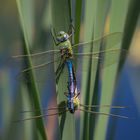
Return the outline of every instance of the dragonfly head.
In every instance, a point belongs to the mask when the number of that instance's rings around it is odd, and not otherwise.
[[[57,36],[57,38],[56,38],[59,43],[67,41],[69,39],[69,35],[63,31],[60,31]]]
[[[76,95],[73,100],[74,108],[76,111],[80,105],[80,101],[78,97]]]
[[[74,113],[76,109],[77,110],[78,109],[80,102],[78,97],[73,97],[72,99],[68,99],[67,104],[68,108],[70,112],[70,113]]]

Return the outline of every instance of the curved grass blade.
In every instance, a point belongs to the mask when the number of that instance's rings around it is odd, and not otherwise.
[[[130,44],[133,37],[134,32],[136,27],[137,22],[139,18],[140,8],[140,2],[136,0],[132,1],[124,2],[125,7],[123,7],[123,9],[126,8],[127,12],[127,14],[125,18],[126,18],[125,21],[124,32],[121,48],[128,50],[129,50]],[[117,125],[117,121],[113,121],[111,125],[113,127],[109,128],[111,130],[109,134],[110,134],[110,138],[109,136],[110,139],[114,139],[116,131]],[[125,62],[125,58],[123,61],[120,61],[118,68],[117,74],[119,75]],[[116,81],[117,83],[118,81],[118,77]],[[123,56],[126,57],[127,60],[127,56]],[[121,55],[120,56],[121,58]],[[118,111],[117,112],[118,114]]]
[[[24,48],[23,48],[25,52],[25,55],[30,55],[30,51],[29,50],[31,43],[31,38],[30,40],[31,35],[31,33],[29,37],[29,33],[28,31],[30,30],[27,30],[28,25],[27,21],[29,20],[25,20],[27,15],[26,15],[25,11],[26,12],[24,5],[26,3],[27,4],[25,0],[25,2],[17,0],[16,2],[17,2],[18,9],[20,17],[20,19],[22,27],[24,38],[24,42],[22,43],[25,43]],[[34,74],[31,70],[29,74],[29,76],[28,74],[30,80],[33,82],[29,85],[28,84],[28,89],[31,96],[33,100],[33,103],[34,107],[40,109],[39,95],[38,90],[36,86],[34,75]],[[38,137],[40,136],[43,137],[41,138],[45,140],[47,139],[45,131],[45,127],[44,126],[43,121],[41,118],[40,120],[36,120],[37,129],[39,133],[38,132]],[[29,56],[28,59],[28,63],[29,67],[32,67],[32,62]],[[35,115],[40,115],[41,113],[42,112],[39,112],[35,113]]]
[[[124,30],[124,34],[122,42],[122,46],[120,46],[124,49],[128,50],[130,46],[131,41],[136,27],[137,22],[139,18],[140,8],[139,3],[140,5],[139,1],[135,0],[136,1],[130,1],[128,9],[128,12],[126,18]],[[124,63],[125,62],[121,61],[119,67],[118,72],[120,71]],[[128,3],[125,4],[128,5]],[[127,57],[126,55],[125,57]]]
[[[107,32],[114,32],[118,31],[122,32],[122,31],[124,27],[124,23],[125,17],[127,10],[127,5],[128,1],[115,1],[113,0],[111,4],[110,11],[110,13],[108,13],[108,24],[109,24]],[[113,65],[105,69],[104,69],[102,77],[102,89],[101,93],[100,104],[104,104],[108,103],[111,104],[113,99],[115,85],[116,75],[118,65],[117,63]],[[106,137],[108,125],[108,118],[102,118],[100,115],[99,118],[98,118],[95,132],[94,139],[106,139]],[[105,63],[108,63],[108,55],[106,55],[105,58]],[[110,43],[110,41],[109,41],[106,46],[108,47]],[[115,57],[120,59],[120,56],[118,53],[118,56]],[[98,110],[102,112],[105,110],[103,109]],[[110,111],[110,109],[109,109],[105,111],[107,111],[108,114]],[[120,10],[118,11],[116,11],[118,8],[118,6]],[[122,46],[118,45],[118,49],[119,48]],[[103,128],[102,130],[99,128]],[[106,25],[107,27],[107,22]],[[112,135],[111,132],[110,134]],[[106,131],[104,131],[105,129]]]
[[[91,2],[93,3],[86,1],[85,24],[85,33],[84,38],[86,41],[91,40],[94,38],[100,38],[104,33],[104,27],[106,15],[106,10],[107,12],[108,7],[106,6],[108,1],[102,1],[104,0],[98,1],[95,0]],[[99,77],[99,75],[98,68],[99,70],[98,63],[94,63],[94,59],[93,61],[88,60],[90,61],[88,63],[84,62],[86,63],[83,62],[83,68],[88,66],[89,68],[89,74],[85,76],[83,72],[84,77],[83,80],[84,81],[83,83],[82,94],[84,91],[84,104],[90,104],[88,105],[95,104],[99,104],[97,99],[99,98],[98,95],[98,87],[99,81],[98,83]],[[83,133],[82,131],[83,137],[82,135],[81,139],[93,139],[94,134],[95,122],[95,118],[94,116],[89,114],[85,114],[84,117],[84,124],[82,130],[83,128]],[[95,50],[94,49],[94,45],[93,47],[90,51],[98,51],[100,50],[101,42],[100,40],[98,44],[97,42],[97,46]],[[91,9],[93,9],[92,11],[91,13]],[[84,50],[86,48],[85,46]],[[86,133],[85,131],[86,129]]]
[[[95,7],[96,1],[96,0],[91,1],[93,2],[85,1],[84,9],[85,7],[84,15],[84,19],[83,24],[84,22],[84,26],[83,30],[84,28],[83,37],[82,35],[84,41],[82,42],[85,42],[89,40],[93,40],[94,21],[95,15],[95,11],[96,5]],[[82,73],[82,77],[81,81],[82,81],[81,85],[81,89],[82,93],[81,99],[84,105],[85,104],[90,104],[89,98],[90,92],[90,80],[89,80],[91,76],[90,74],[91,66],[90,68],[90,63],[91,61],[89,60],[87,61],[83,61],[83,63],[82,68],[87,67],[89,68],[88,73]],[[88,119],[89,115],[85,113],[84,112],[83,116],[80,116],[80,122],[81,120],[80,127],[80,135],[81,133],[80,138],[81,140],[88,139],[88,135],[89,117]],[[92,14],[91,16],[91,9],[93,9]],[[92,78],[94,82],[94,77],[92,77]],[[83,52],[85,52],[84,49]],[[92,44],[87,44],[90,45]],[[90,51],[92,50],[87,50]],[[85,46],[84,48],[86,48]],[[89,46],[88,48],[90,48]],[[94,68],[96,69],[96,67]],[[96,72],[96,70],[94,71]],[[94,84],[93,85],[94,87]]]

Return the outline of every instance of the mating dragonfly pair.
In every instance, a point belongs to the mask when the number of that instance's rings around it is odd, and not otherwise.
[[[42,57],[43,55],[47,55],[52,59],[47,62],[38,65],[34,64],[34,66],[30,68],[26,68],[21,72],[24,73],[28,72],[33,69],[35,70],[39,69],[40,70],[44,68],[49,68],[50,65],[55,63],[58,66],[56,72],[56,81],[58,81],[60,76],[64,76],[60,73],[62,72],[64,68],[67,68],[68,76],[68,84],[67,86],[68,92],[65,92],[66,98],[67,96],[67,101],[63,107],[58,107],[54,107],[46,110],[62,109],[63,108],[65,110],[64,111],[53,114],[47,114],[24,119],[22,120],[28,120],[42,117],[46,116],[50,116],[58,114],[61,114],[67,111],[71,113],[73,113],[77,110],[78,110],[93,114],[99,114],[123,118],[127,118],[129,117],[119,115],[106,113],[96,112],[92,110],[93,108],[100,107],[121,108],[125,108],[124,106],[120,106],[100,105],[85,105],[81,104],[79,99],[78,96],[80,94],[77,90],[76,75],[74,68],[74,63],[79,57],[80,59],[79,63],[83,61],[80,60],[88,59],[94,59],[94,61],[98,61],[102,62],[103,59],[102,54],[107,54],[108,58],[107,63],[104,64],[102,68],[105,66],[107,66],[116,62],[116,59],[119,54],[126,51],[113,47],[118,43],[121,41],[121,33],[113,33],[105,36],[99,39],[73,45],[74,46],[71,45],[70,38],[72,34],[65,33],[64,31],[60,31],[57,36],[56,33],[52,34],[55,45],[59,47],[59,49],[50,50],[45,52],[32,54],[28,55],[31,57]],[[92,47],[95,51],[97,46],[99,49],[99,44],[103,42],[104,41],[109,42],[107,41],[113,40],[113,44],[111,43],[107,49],[99,51],[94,52],[90,52]],[[83,52],[85,53],[77,53],[77,47],[78,45],[80,49],[85,49],[85,51]],[[13,57],[17,58],[23,58],[29,56],[27,55],[20,55],[16,56]],[[87,50],[89,51],[85,52]],[[52,56],[52,57],[49,56],[53,55]]]

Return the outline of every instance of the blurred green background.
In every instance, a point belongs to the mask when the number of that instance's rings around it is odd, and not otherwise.
[[[0,113],[0,140],[40,140],[44,139],[55,140],[61,139],[66,140],[126,140],[139,140],[140,118],[140,96],[139,92],[140,74],[140,22],[139,18],[140,2],[137,0],[117,0],[92,0],[78,0],[80,1],[68,0],[42,0],[38,1],[30,0],[5,0],[1,0],[0,3]],[[55,116],[47,117],[43,120],[39,120],[14,123],[13,121],[20,119],[23,117],[30,117],[30,114],[22,114],[21,111],[26,110],[30,110],[33,108],[44,108],[57,106],[61,101],[66,99],[63,93],[67,86],[64,78],[56,87],[54,69],[53,65],[47,72],[45,76],[38,71],[36,71],[36,77],[40,77],[42,81],[35,81],[37,84],[37,90],[24,79],[17,76],[21,71],[23,62],[17,62],[11,57],[14,55],[21,54],[25,52],[24,46],[28,47],[31,52],[38,52],[55,48],[53,42],[50,32],[50,27],[53,26],[57,32],[61,30],[67,31],[72,17],[76,32],[74,38],[74,43],[84,42],[101,37],[103,33],[122,32],[123,36],[119,47],[129,51],[128,55],[123,54],[117,57],[122,59],[119,64],[114,64],[99,72],[97,64],[90,63],[91,67],[87,73],[77,73],[79,82],[78,83],[78,87],[81,92],[81,102],[84,104],[111,104],[115,105],[128,106],[128,108],[121,110],[111,110],[111,113],[128,116],[131,119],[125,119],[113,118],[105,116],[101,116],[87,115],[86,113],[76,112],[74,116],[69,113],[61,117]],[[110,113],[110,109],[99,109],[98,111]],[[87,67],[88,65],[83,62],[83,67]],[[43,57],[45,63],[48,58]],[[76,65],[78,65],[78,59]]]

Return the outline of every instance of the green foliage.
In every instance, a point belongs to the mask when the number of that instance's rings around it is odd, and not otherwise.
[[[71,23],[74,25],[75,29],[74,37],[72,39],[72,43],[76,44],[80,42],[86,42],[100,38],[105,34],[113,33],[117,32],[116,39],[107,39],[101,40],[96,44],[89,43],[82,51],[86,53],[87,51],[92,52],[100,52],[111,46],[114,48],[120,48],[128,50],[130,45],[131,39],[137,22],[140,9],[138,1],[136,0],[129,2],[129,0],[84,0],[76,0],[78,1],[70,0],[45,0],[37,2],[30,0],[16,0],[21,30],[20,33],[20,40],[23,52],[25,55],[29,55],[31,51],[42,50],[46,49],[49,50],[58,49],[53,42],[52,37],[46,37],[47,32],[50,36],[51,29],[54,28],[57,34],[60,31],[68,31]],[[106,117],[79,111],[79,113],[72,114],[67,111],[61,115],[56,116],[57,131],[54,126],[46,129],[43,118],[36,119],[32,121],[23,122],[18,124],[14,124],[14,128],[11,132],[11,127],[7,127],[3,139],[9,139],[7,133],[11,136],[10,140],[15,140],[20,138],[30,140],[34,139],[41,140],[47,140],[50,136],[49,132],[51,131],[52,135],[56,132],[56,139],[69,140],[78,140],[76,139],[85,140],[105,140],[107,136],[108,122],[108,116]],[[84,105],[95,105],[99,104],[104,105],[111,105],[114,97],[114,93],[118,78],[128,53],[115,55],[110,58],[109,54],[105,53],[103,64],[100,64],[100,61],[94,61],[94,59],[84,59],[80,75],[77,82],[81,84],[80,91],[80,103]],[[37,76],[34,70],[31,70],[26,76],[30,82],[25,84],[22,80],[17,92],[19,92],[15,104],[15,108],[10,107],[9,99],[11,98],[6,94],[1,98],[6,102],[2,102],[2,105],[6,107],[2,114],[9,114],[9,110],[12,110],[11,120],[6,116],[4,122],[9,121],[18,120],[17,115],[21,110],[21,107],[24,106],[25,110],[29,110],[28,108],[40,110],[32,114],[34,116],[38,116],[42,114],[41,107],[41,98],[40,100],[41,92],[44,87],[37,85],[37,77],[41,76],[40,72]],[[56,99],[59,107],[64,106],[64,101],[66,101],[66,96],[63,94],[68,91],[67,87],[68,75],[64,75],[67,69],[64,69],[57,84],[54,79],[54,85],[56,93]],[[5,92],[8,93],[11,88],[6,88],[5,83],[10,87],[8,76],[4,72],[2,80],[2,85]],[[51,77],[47,71],[46,74],[49,78],[55,76],[55,72],[58,66],[59,65],[54,65],[54,70],[51,70],[52,74]],[[103,69],[100,70],[101,66],[106,66],[110,60],[118,60],[118,63],[114,63],[109,65]],[[115,120],[114,122],[114,127],[112,127],[110,135],[108,137],[113,140],[115,129]],[[33,63],[30,55],[27,59],[27,67],[32,67]],[[110,109],[109,108],[101,109],[95,109],[94,111],[109,113]],[[76,60],[76,69],[78,69],[78,60]],[[31,115],[22,115],[30,119]],[[46,92],[49,93],[49,86]],[[49,84],[50,79],[46,80]],[[101,46],[103,42],[105,42],[102,47]],[[77,46],[77,53],[79,49]],[[87,67],[86,71],[83,70]]]
[[[24,39],[22,39],[26,42],[23,42],[25,55],[30,55],[30,49],[29,51],[31,44],[32,46],[32,32],[31,28],[32,24],[33,20],[32,21],[33,17],[31,13],[31,15],[29,13],[29,15],[25,12],[32,13],[33,12],[29,10],[32,10],[33,2],[27,1],[21,1],[17,0],[17,4],[19,12],[21,24],[23,32]],[[33,106],[33,108],[40,110],[41,110],[40,105],[40,101],[39,94],[35,80],[34,74],[32,70],[28,73],[28,80],[32,82],[26,86],[28,86],[29,94],[31,98]],[[39,139],[46,140],[46,135],[44,126],[43,121],[42,119],[36,119],[36,124],[37,128],[38,136]],[[28,67],[32,67],[32,62],[30,56],[29,56],[27,60],[27,65]],[[39,112],[35,112],[35,116],[39,116],[41,113],[41,111],[37,111]],[[31,26],[29,26],[30,24]],[[29,16],[26,16],[27,15]]]

